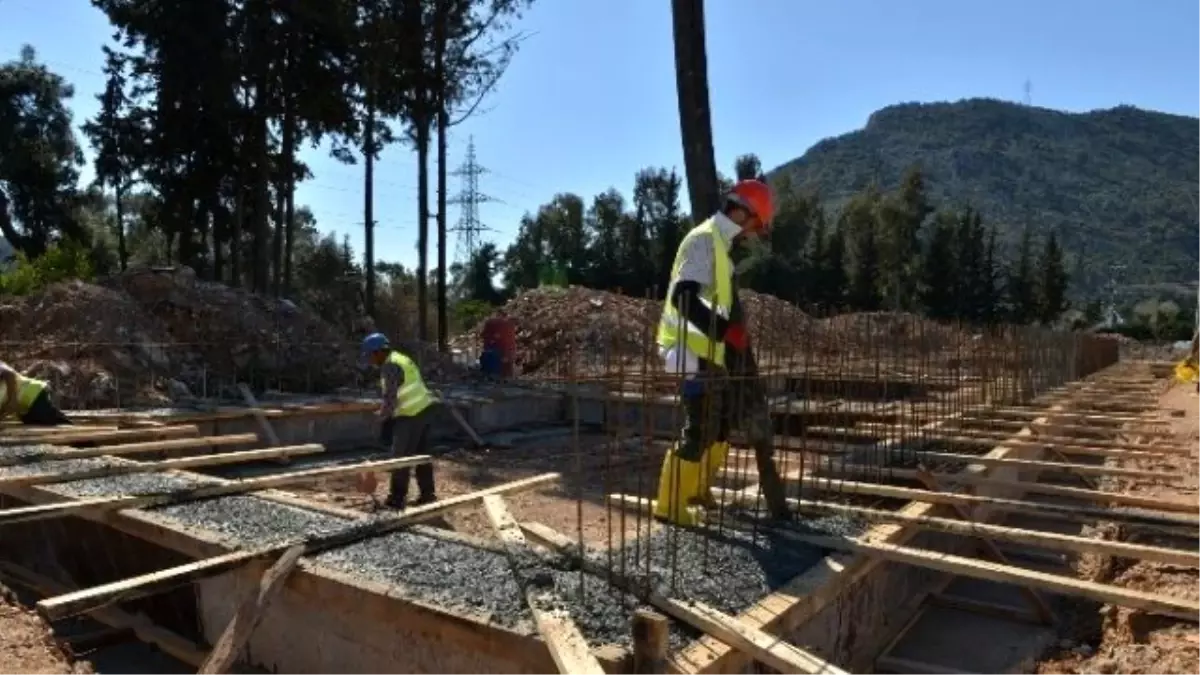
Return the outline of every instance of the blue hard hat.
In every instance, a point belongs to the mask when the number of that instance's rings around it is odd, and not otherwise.
[[[366,355],[378,351],[389,348],[390,345],[387,337],[382,333],[377,332],[369,335],[364,338],[361,344],[360,353]]]

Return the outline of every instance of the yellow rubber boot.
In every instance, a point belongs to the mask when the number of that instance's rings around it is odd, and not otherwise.
[[[654,509],[654,517],[681,525],[694,526],[700,523],[700,509],[690,505],[691,500],[702,492],[704,463],[680,460],[675,454],[675,446],[672,446],[665,455],[660,474],[658,494]]]
[[[729,442],[719,441],[710,446],[703,455],[700,463],[705,469],[698,496],[707,504],[711,499],[711,488],[715,483],[716,477],[726,461],[730,448]]]

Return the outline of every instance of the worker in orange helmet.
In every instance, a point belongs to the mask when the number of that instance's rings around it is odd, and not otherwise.
[[[682,377],[682,398],[685,414],[680,440],[668,451],[661,470],[655,516],[670,522],[693,525],[703,516],[698,506],[711,505],[710,487],[729,450],[728,436],[732,422],[740,418],[755,449],[760,481],[769,512],[778,519],[791,518],[782,483],[774,463],[772,430],[764,399],[755,385],[745,392],[743,387],[731,386],[729,373],[753,375],[755,368],[741,306],[738,301],[730,250],[737,243],[767,234],[775,210],[772,189],[760,180],[741,180],[724,196],[722,209],[687,233],[677,249],[656,339],[667,371]]]

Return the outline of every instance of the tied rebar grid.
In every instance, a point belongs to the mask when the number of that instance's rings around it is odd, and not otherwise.
[[[796,550],[779,532],[788,528],[845,536],[859,535],[870,523],[800,511],[794,523],[782,527],[770,519],[758,483],[758,455],[771,455],[792,508],[810,501],[898,509],[900,500],[867,497],[841,488],[847,482],[920,486],[896,474],[898,469],[922,468],[934,472],[955,472],[970,460],[949,461],[930,452],[983,455],[990,447],[950,442],[933,425],[1002,437],[1014,432],[981,412],[982,408],[1027,405],[1049,391],[1117,361],[1116,342],[1103,337],[1057,332],[1034,327],[934,321],[909,314],[881,312],[815,317],[775,302],[767,312],[747,316],[753,363],[728,357],[727,366],[698,374],[727,395],[723,402],[705,396],[701,424],[728,424],[721,435],[732,445],[723,466],[715,467],[697,506],[703,517],[686,525],[671,524],[652,514],[661,478],[679,485],[681,472],[678,462],[663,474],[664,456],[678,442],[684,413],[680,395],[685,379],[698,375],[675,360],[669,368],[656,342],[656,322],[645,322],[639,336],[630,331],[610,335],[599,318],[583,341],[564,341],[553,376],[569,392],[577,508],[575,539],[605,564],[611,585],[647,602],[653,589],[673,597],[699,600],[735,615],[817,562],[824,552]],[[598,432],[605,439],[598,443],[580,441]],[[594,414],[582,415],[580,405],[591,406]],[[642,301],[661,304],[651,293]]]

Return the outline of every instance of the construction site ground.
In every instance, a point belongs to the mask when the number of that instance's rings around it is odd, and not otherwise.
[[[584,541],[591,545],[603,546],[611,537],[618,542],[623,519],[627,536],[635,536],[640,529],[644,532],[648,524],[606,507],[604,497],[620,485],[621,476],[633,473],[643,476],[645,467],[658,465],[668,445],[665,441],[648,441],[622,457],[608,451],[609,440],[601,434],[580,436],[579,442],[582,453],[578,459],[570,448],[572,431],[569,427],[558,427],[557,432],[531,439],[517,446],[489,450],[443,448],[434,464],[437,491],[440,498],[451,497],[548,472],[560,472],[564,478],[560,483],[509,497],[509,507],[520,520],[540,522],[564,533],[576,534],[582,521]],[[335,478],[291,488],[296,493],[319,502],[353,510],[372,511],[386,498],[389,488],[387,474],[378,474],[374,496],[365,495],[358,489],[358,478]],[[490,538],[494,531],[481,509],[461,509],[447,515],[438,524],[463,533]],[[410,481],[409,500],[417,497],[415,480]],[[629,472],[633,466],[643,467],[639,471]]]
[[[1038,673],[1173,673],[1196,672],[1200,664],[1200,629],[1197,625],[1110,606],[1100,612],[1094,603],[1077,603],[1078,612],[1067,616],[1054,649],[1037,666]],[[1177,499],[1196,505],[1199,469],[1197,452],[1200,423],[1198,419],[1198,400],[1194,385],[1175,385],[1160,398],[1159,412],[1178,416],[1169,417],[1174,438],[1180,445],[1191,445],[1192,453],[1187,456],[1173,455],[1148,461],[1143,459],[1125,460],[1122,466],[1177,472],[1187,477],[1176,485],[1150,484],[1138,481],[1128,481],[1118,489],[1125,493]],[[1081,578],[1174,596],[1195,599],[1198,594],[1198,570],[1147,561],[1117,561],[1082,555],[1076,566]],[[1140,543],[1157,543],[1143,538]]]

